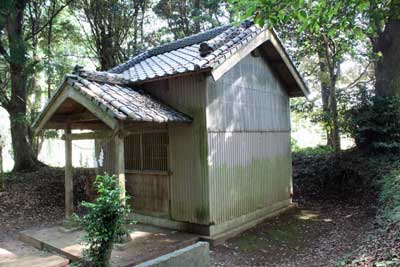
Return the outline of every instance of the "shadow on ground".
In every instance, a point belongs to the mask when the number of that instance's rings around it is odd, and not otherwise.
[[[357,200],[357,203],[350,203],[332,204],[327,202],[319,203],[315,202],[306,204],[285,213],[275,218],[266,221],[235,238],[228,241],[224,244],[213,249],[212,254],[212,266],[322,266],[336,266],[337,261],[344,256],[361,241],[364,236],[371,228],[373,220],[373,213],[370,207]]]

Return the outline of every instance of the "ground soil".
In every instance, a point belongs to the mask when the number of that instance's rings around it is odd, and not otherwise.
[[[303,200],[299,208],[267,221],[211,250],[211,260],[213,266],[333,266],[348,253],[358,246],[361,241],[372,227],[374,216],[370,203],[374,201],[364,200],[340,202],[336,201],[332,202],[308,202]],[[63,183],[64,175],[63,170],[45,168],[37,172],[13,175],[6,178],[6,191],[0,193],[0,248],[5,248],[17,254],[29,254],[36,251],[16,240],[20,231],[30,229],[39,229],[59,224],[63,221],[64,193]]]
[[[335,266],[353,250],[359,246],[373,227],[374,213],[370,204],[371,200],[356,200],[339,203],[326,201],[322,202],[305,202],[298,207],[275,218],[266,221],[220,246],[214,248],[211,253],[212,266],[279,266],[284,267],[305,266],[309,267],[318,266]]]
[[[5,190],[0,193],[0,248],[6,249],[18,255],[29,255],[37,253],[37,250],[19,241],[18,240],[18,232],[29,229],[40,229],[56,225],[62,223],[64,218],[64,170],[57,168],[49,168],[45,167],[35,172],[26,173],[8,174],[5,175]],[[81,197],[81,191],[78,189],[76,196]],[[78,176],[76,186],[79,186],[80,180]]]

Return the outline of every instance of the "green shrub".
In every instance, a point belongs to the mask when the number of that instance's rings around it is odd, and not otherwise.
[[[82,205],[88,209],[88,213],[81,220],[82,226],[86,232],[85,241],[88,245],[83,254],[84,258],[81,266],[100,267],[108,267],[114,242],[120,240],[126,233],[125,229],[123,225],[125,221],[126,217],[130,210],[124,203],[128,199],[120,199],[120,189],[116,177],[106,174],[102,176],[97,176],[94,185],[98,195],[93,203],[83,202]]]
[[[389,223],[400,223],[400,169],[397,169],[386,176],[385,175],[381,181],[382,189],[381,188],[380,199],[381,204],[383,207],[383,211],[382,215],[384,219]]]
[[[395,168],[396,163],[399,158],[397,154],[387,153],[372,154],[356,149],[346,150],[339,153],[329,153],[325,149],[313,151],[293,153],[293,176],[294,198],[316,199],[337,198],[342,199],[353,198],[357,198],[364,194],[376,196],[374,192],[379,192],[380,186],[377,182],[380,178],[389,173]]]
[[[310,156],[327,154],[335,152],[334,151],[334,149],[328,146],[324,146],[320,145],[316,147],[313,147],[299,148],[293,152],[296,152],[297,154],[301,154],[305,156]]]
[[[296,152],[300,150],[301,149],[299,145],[297,140],[292,137],[291,140],[291,150],[292,152]]]
[[[386,152],[387,151],[396,152],[400,150],[400,97],[372,97],[371,99],[362,101],[346,113],[345,131],[349,133],[355,140],[358,147],[363,149],[367,149],[380,152]]]

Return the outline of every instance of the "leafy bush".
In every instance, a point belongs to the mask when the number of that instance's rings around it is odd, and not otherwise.
[[[126,233],[125,228],[123,227],[126,217],[130,210],[124,203],[128,199],[120,199],[120,189],[116,177],[106,174],[102,176],[97,176],[94,185],[97,191],[97,197],[93,203],[83,202],[82,205],[88,209],[88,213],[82,219],[82,225],[86,232],[85,241],[88,245],[88,248],[84,252],[84,259],[81,266],[100,267],[106,267],[111,266],[109,262],[114,242],[119,241]]]
[[[378,186],[377,179],[388,173],[392,170],[394,162],[397,160],[398,156],[389,153],[372,155],[356,149],[344,151],[337,153],[328,153],[323,149],[321,150],[301,151],[293,154],[293,176],[294,196],[296,200],[303,199],[323,199],[332,198],[347,199],[353,197],[358,197],[363,194],[371,195],[377,192]]]
[[[380,200],[381,204],[384,208],[382,214],[383,219],[390,223],[400,223],[400,165],[399,168],[395,170],[382,178],[381,183],[382,187],[380,195]]]
[[[383,152],[390,151],[394,152],[400,150],[400,97],[372,97],[361,102],[346,113],[346,130],[355,140],[358,147],[365,149],[371,149],[378,152],[385,151]]]
[[[292,137],[291,140],[291,151],[297,152],[298,151],[301,149],[299,145],[297,140]]]
[[[295,152],[303,155],[306,156],[320,155],[332,153],[334,152],[334,149],[328,146],[324,146],[320,145],[316,147],[297,148],[297,150],[292,150]]]

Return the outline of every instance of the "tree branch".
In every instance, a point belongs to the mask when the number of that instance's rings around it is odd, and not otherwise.
[[[39,29],[34,32],[29,36],[26,39],[25,37],[25,41],[27,41],[29,40],[34,36],[38,34],[44,30],[51,22],[52,24],[53,19],[66,7],[75,0],[68,0],[65,5],[64,5],[58,9],[58,10],[54,12],[50,18],[49,18],[47,22],[42,25]]]
[[[8,63],[9,61],[9,57],[8,53],[3,44],[2,39],[2,34],[3,36],[5,26],[3,25],[1,25],[0,28],[0,55],[2,55]]]
[[[0,102],[1,106],[2,106],[7,110],[9,109],[10,103],[10,99],[7,97],[6,92],[6,88],[8,84],[9,80],[10,79],[2,80],[0,77]]]
[[[356,86],[364,76],[367,72],[371,64],[371,63],[370,61],[367,65],[357,78],[347,86],[344,88],[341,89],[350,89]]]

